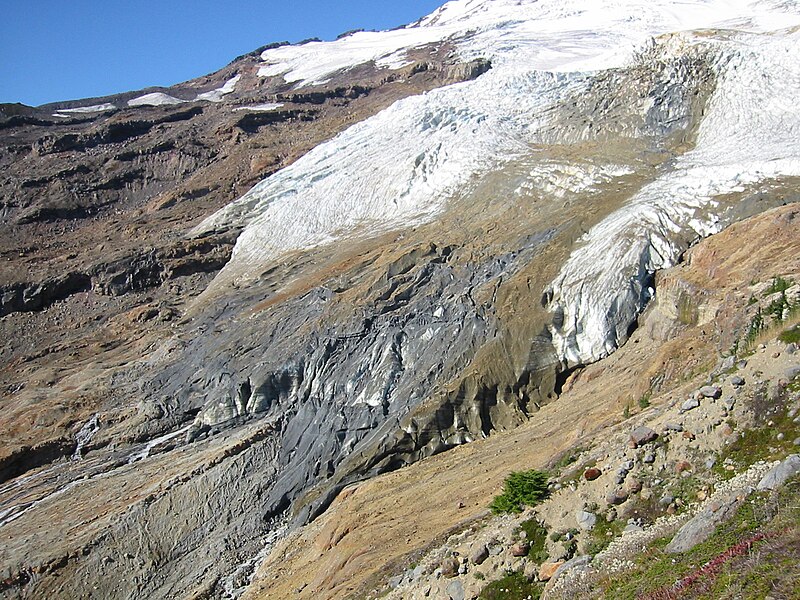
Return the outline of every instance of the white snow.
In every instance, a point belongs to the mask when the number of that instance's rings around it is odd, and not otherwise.
[[[59,113],[69,114],[78,113],[76,114],[87,113],[104,112],[117,110],[117,108],[114,104],[108,103],[93,105],[91,106],[62,109],[57,110],[57,116],[63,116]]]
[[[139,448],[130,453],[128,459],[128,463],[132,463],[143,459],[149,457],[152,449],[159,445],[183,435],[192,427],[192,423],[182,428],[155,438],[147,442]]]
[[[249,275],[248,265],[262,264],[283,253],[331,242],[342,235],[369,235],[391,228],[401,228],[427,222],[444,209],[447,199],[468,189],[474,174],[488,171],[528,151],[537,134],[537,115],[571,89],[576,91],[584,83],[584,76],[535,72],[521,73],[497,69],[471,83],[452,86],[401,101],[312,150],[289,167],[256,185],[243,197],[202,222],[196,233],[236,224],[247,224],[236,245],[232,259],[217,280]]]
[[[648,271],[672,264],[690,239],[716,231],[720,226],[711,210],[715,197],[778,176],[800,174],[800,112],[795,109],[800,93],[800,38],[788,28],[800,25],[798,1],[759,0],[454,0],[412,26],[389,32],[361,32],[336,41],[277,48],[263,52],[261,76],[280,75],[299,86],[322,82],[338,72],[370,60],[379,65],[402,65],[407,49],[448,40],[463,59],[490,58],[494,68],[478,79],[402,100],[324,143],[203,222],[194,233],[244,225],[229,264],[219,273],[214,286],[243,285],[277,257],[347,237],[368,236],[429,222],[469,193],[475,181],[518,157],[530,156],[556,108],[568,95],[586,92],[598,71],[633,64],[656,35],[703,29],[704,35],[672,35],[669,50],[680,56],[698,44],[712,45],[719,58],[715,66],[720,78],[694,148],[665,168],[662,176],[640,190],[630,204],[591,229],[553,283],[553,307],[564,313],[564,326],[552,331],[560,355],[568,362],[585,362],[606,355],[624,337],[631,310],[636,311]],[[521,195],[532,189],[553,195],[592,193],[596,185],[629,173],[627,165],[542,164],[516,190]],[[737,30],[714,34],[715,29]]]
[[[213,102],[221,102],[224,96],[233,93],[237,84],[241,77],[242,76],[237,74],[226,82],[223,86],[217,89],[202,93],[197,95],[197,100],[203,100]]]
[[[276,110],[283,107],[285,105],[282,103],[264,103],[262,104],[254,105],[237,107],[232,110],[237,111],[244,111],[263,112],[267,112],[271,111]]]
[[[800,31],[778,35],[740,35],[721,46],[725,52],[717,88],[708,106],[707,115],[701,124],[695,149],[680,157],[670,172],[643,188],[629,204],[612,214],[588,232],[581,247],[575,250],[553,284],[554,302],[565,314],[564,326],[552,330],[558,353],[572,364],[584,364],[601,358],[613,351],[624,338],[626,328],[639,306],[636,297],[647,274],[674,265],[689,241],[720,231],[718,216],[711,210],[717,197],[746,189],[758,183],[783,176],[800,176],[800,115],[795,105],[800,98]],[[626,309],[629,314],[620,316],[617,311]]]
[[[336,73],[373,60],[379,67],[398,68],[406,63],[405,52],[413,48],[448,41],[453,43],[463,59],[483,57],[501,64],[512,62],[526,64],[532,69],[558,71],[583,71],[622,65],[646,37],[664,33],[698,29],[734,27],[765,31],[800,23],[794,3],[748,0],[573,0],[453,0],[412,26],[384,32],[360,32],[332,42],[315,42],[266,50],[260,55],[265,64],[258,71],[262,77],[282,75],[287,82],[296,82],[299,86],[323,83]]]
[[[127,101],[129,106],[157,106],[179,104],[187,101],[182,100],[161,92],[156,92],[154,93],[150,93]]]

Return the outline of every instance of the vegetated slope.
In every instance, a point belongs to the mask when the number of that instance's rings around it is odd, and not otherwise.
[[[44,191],[5,205],[15,235],[58,234],[71,245],[27,247],[15,264],[40,268],[38,277],[10,277],[5,291],[9,401],[2,525],[12,540],[0,554],[8,592],[72,596],[91,590],[114,597],[235,596],[278,536],[321,515],[345,486],[523,423],[563,392],[570,370],[608,355],[627,339],[637,316],[652,296],[654,270],[674,263],[692,242],[744,217],[796,198],[797,117],[787,100],[797,89],[796,30],[792,4],[741,2],[719,18],[721,3],[637,3],[609,1],[586,6],[548,2],[453,2],[412,26],[394,32],[358,33],[334,42],[267,49],[214,75],[214,82],[52,108],[69,119],[56,136],[37,138],[35,121],[12,122],[7,163],[25,171],[26,188],[15,174],[7,185]],[[117,173],[107,149],[143,168],[146,185],[83,187],[102,164]],[[48,213],[47,197],[67,180],[67,204],[87,201],[103,215]],[[210,208],[230,199],[229,187],[291,163],[200,223]],[[88,109],[102,114],[132,99],[134,107],[82,122]],[[395,102],[399,96],[461,79],[468,81]],[[187,163],[180,153],[198,144],[211,151]],[[389,106],[296,158],[324,138],[384,106]],[[176,196],[169,180],[188,176],[192,185]],[[73,172],[63,168],[77,159],[97,161]],[[33,178],[26,174],[55,166],[52,176]],[[63,264],[81,267],[62,280]],[[125,578],[103,576],[119,568]]]

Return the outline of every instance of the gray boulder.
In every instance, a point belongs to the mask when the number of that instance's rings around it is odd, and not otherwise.
[[[586,531],[592,530],[595,526],[597,519],[596,515],[590,512],[582,510],[578,510],[576,514],[576,519],[578,526],[582,529]]]
[[[633,430],[630,435],[630,441],[632,446],[639,447],[653,441],[658,438],[658,434],[653,430],[645,426],[640,426]]]
[[[681,404],[680,412],[684,412],[695,409],[700,406],[700,401],[695,398],[690,398],[685,401]]]
[[[464,600],[465,594],[463,584],[460,579],[454,579],[447,585],[446,592],[451,600]]]
[[[757,485],[758,490],[762,491],[767,490],[776,490],[782,486],[792,477],[800,473],[800,455],[794,454],[789,456],[765,475]]]
[[[568,571],[577,570],[584,570],[588,569],[593,557],[589,555],[583,555],[570,559],[560,566],[558,568],[551,579],[552,583],[559,577]]]
[[[690,520],[682,526],[665,549],[667,553],[676,554],[686,552],[705,540],[713,533],[717,526],[731,518],[751,490],[744,493],[732,493],[721,500],[712,502]]]
[[[702,386],[698,391],[701,396],[706,398],[710,398],[717,399],[721,397],[722,391],[720,387],[716,386]]]

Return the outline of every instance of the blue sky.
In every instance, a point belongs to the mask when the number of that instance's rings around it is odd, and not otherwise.
[[[297,41],[311,37],[333,39],[340,33],[353,29],[386,29],[411,22],[435,9],[445,0],[238,0],[232,2],[204,0],[4,0],[0,17],[0,102],[21,102],[31,105],[110,94],[156,85],[170,85],[217,70],[238,56],[273,41]]]

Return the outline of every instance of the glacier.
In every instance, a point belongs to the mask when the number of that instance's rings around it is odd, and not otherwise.
[[[712,210],[717,198],[785,177],[800,176],[800,118],[794,106],[800,90],[800,31],[789,30],[778,34],[740,34],[719,43],[718,82],[700,127],[695,148],[678,159],[669,172],[640,191],[629,203],[590,230],[565,264],[549,292],[564,324],[550,329],[559,354],[571,366],[597,361],[612,352],[626,336],[625,330],[648,299],[647,278],[657,270],[673,266],[691,241],[722,230],[718,211]]]
[[[536,144],[576,142],[574,131],[553,140],[555,110],[570,97],[587,92],[598,73],[637,64],[658,39],[663,57],[691,55],[698,47],[711,48],[718,79],[694,149],[670,162],[662,176],[639,191],[625,206],[592,228],[581,241],[549,289],[551,311],[558,316],[550,330],[554,345],[566,366],[602,359],[625,339],[627,328],[649,298],[647,279],[654,270],[673,265],[692,240],[720,229],[713,198],[771,179],[799,174],[798,116],[791,108],[798,89],[797,27],[800,23],[797,3],[760,0],[627,1],[607,0],[589,3],[542,0],[454,0],[409,27],[387,32],[359,32],[333,42],[316,42],[264,51],[260,76],[280,76],[299,87],[320,82],[366,61],[391,68],[402,64],[407,51],[428,44],[451,44],[463,59],[486,58],[494,67],[480,78],[402,100],[314,149],[295,163],[261,182],[240,198],[199,224],[194,235],[242,227],[232,258],[210,288],[216,290],[242,287],[280,256],[345,239],[372,236],[429,222],[467,201],[476,181],[519,157],[535,155]],[[629,172],[627,165],[582,168],[564,177],[565,167],[543,161],[519,187],[560,194],[589,192],[595,184]]]

